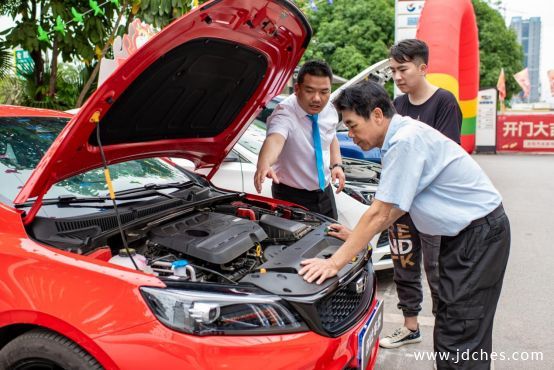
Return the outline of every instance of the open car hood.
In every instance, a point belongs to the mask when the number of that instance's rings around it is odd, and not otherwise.
[[[14,203],[19,204],[35,199],[34,207],[26,215],[26,222],[36,214],[43,196],[53,184],[80,173],[102,166],[97,133],[109,164],[142,158],[167,156],[188,158],[198,166],[213,166],[217,168],[251,120],[270,99],[280,93],[299,61],[311,37],[311,29],[304,15],[288,0],[214,0],[181,17],[156,35],[135,53],[104,82],[68,124],[47,152],[16,198]]]

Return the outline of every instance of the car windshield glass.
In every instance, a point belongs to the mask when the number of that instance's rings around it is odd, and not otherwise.
[[[31,117],[0,117],[0,170],[3,175],[0,184],[0,195],[5,198],[13,200],[19,191],[54,140],[69,120],[65,118]]]
[[[68,121],[66,118],[22,117],[12,118],[0,117],[0,169],[3,174],[0,183],[0,196],[12,202],[30,176],[32,172],[55,139]],[[120,191],[140,187],[150,184],[163,184],[189,181],[190,177],[184,172],[167,163],[160,159],[151,158],[129,161],[109,166],[115,191]],[[106,195],[108,191],[102,169],[96,169],[64,180],[54,185],[45,196],[45,199],[71,195],[77,197],[98,196]]]
[[[254,154],[258,155],[265,139],[266,133],[266,128],[265,123],[259,120],[260,119],[255,119],[246,131],[239,140],[239,143],[245,148]]]
[[[160,185],[170,183],[185,182],[191,179],[182,171],[160,159],[151,158],[149,159],[134,160],[111,165],[109,166],[113,187],[116,192],[143,187],[150,184]],[[101,196],[108,195],[108,187],[104,175],[103,169],[95,169],[59,182],[52,187],[43,198],[48,199],[69,195],[80,197]],[[170,192],[176,189],[169,189]]]

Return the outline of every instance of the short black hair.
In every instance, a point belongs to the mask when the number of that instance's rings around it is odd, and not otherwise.
[[[330,66],[326,62],[318,60],[312,60],[307,62],[300,68],[296,82],[300,84],[304,82],[304,76],[307,74],[314,76],[323,77],[328,77],[332,83],[333,78],[333,74]]]
[[[392,118],[396,111],[385,89],[379,84],[373,81],[363,81],[343,90],[333,102],[335,107],[339,113],[348,110],[354,112],[365,119],[369,119],[371,112],[376,108],[380,108],[386,118]]]
[[[397,62],[399,63],[414,62],[420,61],[424,63],[424,64],[428,64],[429,54],[429,48],[425,42],[417,39],[405,39],[392,46],[389,52],[389,56]]]

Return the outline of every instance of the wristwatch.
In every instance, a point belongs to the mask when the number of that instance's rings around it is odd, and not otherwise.
[[[332,170],[337,167],[340,167],[343,171],[343,172],[345,171],[345,167],[341,164],[337,163],[338,164],[334,164],[328,168],[331,170]]]

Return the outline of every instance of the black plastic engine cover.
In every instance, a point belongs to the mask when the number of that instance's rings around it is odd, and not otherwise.
[[[225,264],[245,253],[257,243],[267,238],[265,231],[257,224],[252,221],[224,214],[209,212],[201,212],[161,226],[150,231],[150,241],[165,247],[214,264]]]
[[[326,280],[321,284],[307,283],[298,273],[301,268],[301,261],[310,258],[328,258],[340,248],[344,241],[326,235],[325,228],[328,224],[324,223],[294,243],[288,246],[277,246],[268,248],[265,255],[267,262],[260,266],[257,272],[250,273],[240,280],[240,282],[253,284],[269,292],[282,296],[304,296],[317,294],[332,286],[336,285],[338,280],[351,273],[362,261],[366,251],[362,251],[358,254],[356,262],[348,263],[344,268],[340,270],[337,276]]]

